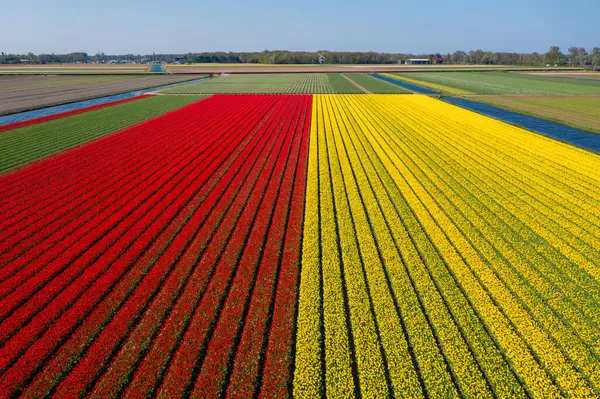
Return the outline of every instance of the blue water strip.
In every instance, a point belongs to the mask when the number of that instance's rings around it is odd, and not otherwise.
[[[149,72],[152,73],[167,73],[162,65],[152,65],[150,68]]]
[[[409,83],[399,80],[388,77],[375,74],[370,74],[370,76],[402,87],[417,93],[424,94],[428,94],[432,95],[441,94],[440,92],[427,88]]]
[[[0,126],[12,123],[24,121],[41,117],[75,110],[87,107],[135,97],[149,92],[172,87],[206,80],[211,78],[203,78],[199,79],[175,83],[167,85],[139,90],[120,94],[80,101],[62,105],[54,106],[28,111],[2,116],[0,116]]]
[[[522,127],[535,132],[573,145],[581,148],[600,153],[600,134],[597,134],[558,123],[510,111],[491,105],[462,98],[442,98],[443,101],[450,103],[505,122]]]

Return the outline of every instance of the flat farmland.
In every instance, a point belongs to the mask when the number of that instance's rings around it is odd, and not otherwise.
[[[495,96],[488,95],[484,96],[472,96],[471,99],[499,106],[514,111],[552,120],[569,125],[598,133],[600,133],[600,96],[549,96],[539,95],[535,96],[509,95],[505,95]]]
[[[340,74],[330,73],[292,73],[274,74],[260,74],[226,75],[218,77],[205,81],[176,87],[163,90],[162,92],[168,94],[179,94],[246,93],[294,93],[301,94],[324,93],[362,93],[360,89],[345,79]]]
[[[562,77],[582,79],[600,80],[600,73],[598,72],[554,72],[549,71],[545,72],[520,72],[526,74],[530,74],[542,76],[549,76]]]
[[[423,95],[365,94],[217,94],[209,96],[160,95],[10,130],[2,155],[53,147],[46,154],[0,172],[0,397],[178,398],[385,397],[438,398],[525,398],[598,397],[600,393],[600,269],[600,156]],[[132,109],[152,102],[155,112],[135,120]],[[52,144],[62,140],[69,145],[59,149]]]
[[[0,238],[1,290],[0,341],[0,392],[7,396],[19,393],[25,397],[61,396],[124,397],[138,398],[153,394],[166,397],[208,397],[225,390],[237,397],[249,397],[260,388],[271,394],[286,394],[293,357],[292,347],[307,158],[312,96],[213,96],[175,111],[2,177],[1,192],[12,198],[0,206],[2,231]],[[94,179],[93,190],[89,185],[89,177]]]
[[[201,64],[165,65],[169,73],[267,73],[271,72],[275,73],[314,72],[330,73],[349,72],[376,73],[374,72],[397,72],[404,71],[408,72],[427,71],[479,71],[502,70],[552,70],[551,68],[519,66],[477,65],[456,65],[452,64],[422,65],[380,64],[326,64],[322,65],[314,64],[249,64],[243,63],[239,64],[233,63],[199,63]],[[573,70],[577,70],[581,68],[573,68]]]
[[[0,115],[18,112],[105,96],[175,83],[198,78],[203,76],[133,76],[100,76],[94,75],[84,76],[36,75],[30,76],[13,75],[9,76],[0,76]]]
[[[593,295],[582,283],[586,280],[599,289],[598,215],[594,211],[600,198],[599,156],[423,96],[320,96],[314,98],[309,155],[293,392],[296,398],[313,398],[325,393],[329,397],[386,397],[393,395],[412,397],[593,397],[598,395],[598,330],[596,326],[598,299],[592,299],[587,310],[582,296]]]
[[[133,101],[58,119],[8,130],[3,132],[0,126],[0,173],[5,172],[28,163],[85,143],[162,114],[201,99],[201,96],[151,96]]]
[[[145,73],[148,69],[149,65],[137,64],[55,64],[34,65],[20,64],[18,65],[0,65],[0,74],[76,74],[136,74]]]
[[[407,74],[399,73],[390,75],[418,84],[435,89],[448,94],[600,94],[600,81],[589,79],[575,79],[563,77],[503,72],[442,72],[438,73],[415,73]]]

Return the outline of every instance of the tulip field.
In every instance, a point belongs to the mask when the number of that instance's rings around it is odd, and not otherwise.
[[[543,398],[600,397],[600,156],[424,95],[392,94],[216,94],[207,96],[161,95],[67,116],[6,127],[0,134],[0,152],[8,160],[0,162],[0,398],[88,397],[93,398],[216,398],[394,398]],[[390,92],[395,87],[368,76],[285,78],[301,93],[314,83],[325,91],[362,92],[359,87]],[[208,93],[200,83],[171,91]]]
[[[293,393],[298,397],[316,397],[323,392],[332,397],[354,397],[359,391],[363,397],[407,396],[452,397],[526,397],[595,396],[598,392],[598,285],[600,253],[598,209],[600,157],[423,96],[317,96],[314,100],[309,156]]]

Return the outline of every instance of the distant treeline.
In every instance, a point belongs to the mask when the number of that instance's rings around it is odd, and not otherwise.
[[[460,50],[453,53],[441,54],[414,54],[392,53],[362,52],[333,52],[329,51],[307,52],[281,51],[246,52],[206,52],[200,53],[136,55],[132,54],[118,55],[109,55],[102,53],[92,55],[82,52],[66,54],[9,54],[1,53],[0,64],[13,64],[26,63],[37,64],[98,62],[102,63],[115,62],[129,62],[146,63],[151,62],[174,63],[248,63],[271,64],[317,64],[322,61],[328,64],[396,64],[410,58],[428,58],[434,63],[461,64],[538,66],[547,64],[579,66],[592,65],[600,65],[600,47],[595,47],[589,51],[581,47],[570,47],[565,55],[558,46],[553,46],[545,54],[533,53],[494,52],[479,50],[466,52]]]

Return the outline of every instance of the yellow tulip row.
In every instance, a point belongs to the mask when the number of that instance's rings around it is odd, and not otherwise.
[[[537,219],[531,218],[529,214],[521,212],[521,207],[528,206],[518,195],[506,195],[504,188],[498,189],[498,182],[503,178],[499,175],[490,176],[486,179],[480,179],[472,172],[477,170],[477,165],[472,162],[462,162],[472,154],[467,151],[460,152],[456,148],[466,145],[462,142],[459,144],[451,138],[446,139],[445,145],[440,135],[445,129],[443,122],[439,126],[431,127],[433,121],[430,117],[428,126],[419,130],[419,137],[429,129],[434,129],[439,150],[448,152],[448,157],[437,158],[443,163],[448,159],[453,159],[453,163],[444,166],[443,173],[449,168],[461,164],[465,164],[461,174],[455,175],[447,175],[451,178],[464,179],[466,185],[472,185],[474,196],[480,195],[474,200],[474,204],[484,203],[495,214],[503,216],[504,221],[523,236],[512,239],[518,244],[524,241],[529,242],[535,242],[539,237],[530,229],[519,219],[507,211],[504,207],[508,203],[516,201],[521,202],[517,205],[509,204],[526,219],[531,220],[535,223]],[[555,255],[552,259],[552,263],[561,263],[565,266],[565,270],[577,278],[577,275],[572,273],[575,268],[573,264],[567,263],[564,258]],[[571,282],[575,287],[579,288],[580,293],[591,293],[599,288],[589,285],[584,292],[578,285]],[[552,248],[545,245],[540,245],[541,249],[553,254]],[[533,262],[545,266],[541,262],[539,256],[534,255]],[[584,284],[586,277],[589,281],[589,275],[583,275],[579,283]],[[430,141],[426,146],[431,147],[435,145],[435,141]],[[430,154],[435,157],[438,152],[433,150]],[[598,317],[597,312],[591,312],[591,316]],[[481,152],[481,146],[472,150]],[[596,306],[596,301],[591,301],[591,306]],[[404,114],[406,118],[410,118],[409,114]],[[409,109],[413,114],[416,109]],[[399,114],[403,111],[399,110],[395,112]],[[518,176],[514,176],[514,180],[518,180]],[[559,273],[564,270],[556,269]],[[420,115],[421,119],[427,116]],[[567,234],[560,233],[563,237]],[[490,181],[496,183],[490,185]],[[467,179],[462,177],[468,175]],[[487,172],[484,167],[483,172]],[[481,190],[487,188],[485,192]],[[495,197],[499,201],[494,201]]]
[[[596,211],[600,197],[600,180],[593,170],[600,165],[600,157],[424,96],[360,95],[323,95],[314,97],[311,130],[293,393],[297,397],[353,397],[358,389],[364,397],[405,396],[456,397],[597,396],[600,385],[600,342],[598,306],[600,287],[595,264],[598,259]]]
[[[473,152],[502,177],[509,174],[509,184],[504,187],[517,198],[528,197],[531,192],[535,193],[533,198],[529,198],[532,206],[540,213],[550,217],[551,223],[555,219],[563,225],[567,232],[577,239],[590,245],[584,251],[593,250],[600,245],[600,240],[596,235],[600,231],[598,209],[598,185],[588,183],[583,187],[577,187],[582,179],[577,177],[577,171],[563,168],[560,179],[552,176],[553,171],[561,168],[560,163],[547,161],[539,162],[539,156],[532,156],[514,148],[514,143],[502,143],[490,134],[494,129],[486,129],[485,139],[481,133],[485,126],[479,127],[473,123],[465,135],[471,138],[465,145],[471,145]],[[481,148],[487,148],[494,153],[494,158],[490,159],[489,152],[481,152]],[[499,124],[501,128],[516,129],[508,125]],[[480,123],[482,116],[475,114],[474,118]],[[504,160],[500,166],[496,164],[500,159]],[[524,184],[515,185],[515,181]],[[445,108],[453,106],[444,104]],[[473,151],[474,147],[480,151]],[[599,251],[595,250],[596,257]]]
[[[583,198],[584,202],[578,204],[586,207],[590,207],[589,199],[594,199],[597,207],[600,196],[597,169],[600,165],[596,156],[590,156],[590,152],[532,133],[523,134],[523,129],[504,123],[489,124],[489,118],[449,104],[441,103],[437,104],[425,103],[420,98],[421,106],[428,107],[436,106],[442,112],[446,111],[444,118],[454,123],[470,127],[464,134],[469,134],[476,130],[480,139],[485,144],[489,144],[505,161],[527,161],[527,165],[520,165],[527,167],[536,174],[544,175],[548,179],[557,183],[556,189],[562,188],[561,194],[568,193],[567,201],[574,201],[573,196],[577,199]],[[591,215],[596,221],[600,220],[598,213],[592,211]],[[507,163],[506,167],[511,167],[513,163]],[[485,130],[485,135],[481,135],[481,130]]]
[[[451,113],[444,115],[447,119],[457,123],[463,123],[474,128],[484,128],[486,132],[486,138],[492,139],[497,142],[503,142],[508,144],[515,154],[526,154],[535,155],[529,161],[538,165],[553,165],[553,168],[549,168],[545,172],[555,178],[569,185],[584,187],[594,186],[598,189],[597,170],[599,163],[598,157],[591,156],[590,152],[534,133],[522,134],[523,129],[504,123],[496,123],[490,126],[488,117],[459,108]],[[443,109],[456,108],[448,104],[433,104],[429,103],[429,107],[434,106]],[[600,197],[599,192],[589,192],[588,194],[597,199]],[[420,99],[418,101],[424,106],[428,105]],[[576,180],[569,180],[575,175]]]
[[[305,215],[303,231],[302,254],[302,265],[300,279],[296,342],[295,369],[293,393],[295,397],[304,398],[319,398],[324,391],[324,377],[321,372],[324,355],[322,349],[323,336],[322,315],[321,311],[322,301],[321,266],[320,262],[321,252],[321,245],[319,197],[319,169],[318,144],[316,135],[318,118],[312,117],[311,122],[311,134],[309,140]],[[312,115],[315,115],[315,104],[313,103]]]
[[[476,161],[464,163],[464,171],[477,179],[477,175],[481,178],[476,188],[482,185],[491,187],[482,199],[484,201],[493,195],[502,206],[496,206],[496,212],[505,213],[509,210],[519,217],[512,217],[520,226],[521,233],[530,236],[526,239],[532,242],[539,241],[538,250],[545,253],[554,263],[564,266],[559,271],[567,274],[581,285],[587,293],[596,299],[591,305],[595,308],[598,298],[598,287],[595,283],[598,271],[594,265],[599,262],[598,249],[600,245],[598,226],[592,224],[587,231],[577,226],[585,224],[585,218],[579,218],[574,222],[561,215],[561,209],[565,209],[559,201],[568,199],[568,195],[558,198],[545,198],[541,202],[540,184],[527,185],[521,181],[534,175],[535,171],[510,171],[511,166],[520,162],[513,160],[510,166],[505,162],[495,166],[496,161],[485,152],[486,146],[482,141],[473,146],[468,139],[457,142],[450,137],[446,140],[452,146],[441,146],[441,150],[448,152],[448,156],[460,162],[470,157]],[[470,138],[480,133],[471,128],[463,134]],[[599,317],[598,312],[591,311],[591,316]],[[588,197],[588,203],[593,204],[594,200]],[[531,133],[521,132],[525,137]],[[443,120],[439,128],[444,129]],[[593,280],[594,284],[585,283]],[[558,224],[555,219],[562,220]],[[554,245],[548,247],[547,242]],[[487,183],[494,182],[493,186]]]
[[[369,176],[379,176],[380,182],[376,179],[372,181],[377,197],[399,246],[401,255],[406,258],[410,273],[417,277],[414,280],[420,292],[415,293],[426,300],[427,313],[441,316],[432,320],[442,325],[440,318],[454,319],[460,326],[466,346],[467,342],[496,394],[502,397],[520,397],[525,394],[510,369],[504,361],[500,352],[473,312],[472,308],[447,270],[447,266],[413,214],[411,210],[380,161],[369,145],[368,136],[370,131],[381,129],[377,126],[377,117],[363,114],[365,105],[361,102],[352,107],[352,112],[361,127],[362,137],[355,139],[366,144],[364,151],[360,156]],[[470,391],[478,386],[465,378],[460,378],[459,383],[464,385],[463,392],[469,396],[485,396],[482,392]],[[442,299],[441,303],[432,299],[431,295]],[[449,313],[437,312],[445,306]],[[406,235],[396,235],[405,229]],[[444,340],[441,345],[449,344]],[[374,165],[369,168],[369,161]],[[355,101],[348,101],[351,105]],[[457,358],[459,368],[461,364]]]
[[[454,180],[453,174],[444,172],[453,167],[446,165],[439,170],[445,175],[436,182],[437,186],[429,183],[428,193],[437,191],[435,196],[438,204],[447,204],[443,208],[461,228],[476,248],[488,261],[520,300],[522,305],[528,307],[528,311],[538,316],[537,321],[552,333],[554,340],[562,344],[562,349],[568,352],[572,359],[581,362],[580,366],[596,380],[598,357],[589,352],[586,346],[597,339],[597,331],[578,315],[573,307],[573,302],[568,303],[563,298],[559,298],[558,291],[530,268],[536,263],[527,263],[520,260],[518,251],[510,248],[509,242],[503,242],[505,231],[496,232],[488,228],[478,214],[485,210],[477,206],[477,200],[471,205],[474,209],[457,207],[461,199],[454,195],[451,200],[446,198],[447,194],[457,190],[445,183]],[[404,147],[405,159],[420,161],[419,156],[427,157],[427,152],[423,151],[420,156],[412,151],[420,145],[414,142]],[[585,343],[570,327],[574,325],[579,326],[588,324],[587,332],[591,334]],[[429,160],[420,164],[416,162],[409,165],[411,172],[428,169],[433,173],[437,173],[428,166],[436,162]],[[572,321],[571,326],[566,326],[564,319],[558,314],[560,310]],[[436,140],[445,127],[441,125],[435,128]],[[416,137],[423,137],[425,129],[414,133]],[[546,307],[549,298],[554,300],[551,308]],[[424,148],[431,150],[434,145],[430,141]],[[494,220],[494,214],[489,214],[489,220]],[[408,115],[403,115],[404,120],[410,119]],[[421,179],[421,182],[427,184],[427,180]],[[437,150],[429,153],[436,154]],[[536,290],[536,285],[541,290]]]
[[[429,250],[429,258],[435,258],[433,253],[440,253],[445,270],[436,270],[436,277],[441,280],[444,272],[450,274],[459,282],[461,290],[470,301],[469,307],[477,306],[475,302],[483,299],[475,296],[469,297],[468,288],[475,289],[479,288],[477,280],[473,278],[464,262],[460,253],[453,246],[452,242],[447,238],[428,213],[432,204],[422,203],[418,199],[425,196],[425,192],[420,188],[415,188],[414,179],[406,168],[402,157],[395,154],[388,138],[381,137],[381,133],[385,131],[381,126],[373,126],[363,138],[372,146],[375,156],[380,159],[382,172],[388,174],[391,181],[387,185],[397,190],[394,200],[398,203],[405,201],[407,206],[404,210],[405,214],[413,213],[417,220],[417,226],[409,226],[415,235],[420,230],[424,230],[418,240],[420,245]],[[521,354],[520,359],[527,362],[525,368],[529,369],[534,376],[541,379],[544,375],[543,370],[535,367],[535,361],[530,355],[527,359],[527,345],[512,345],[511,349]],[[469,336],[474,347],[483,347],[485,340],[489,338],[481,334]],[[449,298],[457,294],[457,289],[447,281],[443,287],[442,294]],[[496,389],[502,389],[506,383],[499,376],[490,371],[489,378],[494,380]],[[479,318],[486,318],[486,312],[493,314],[492,318],[498,318],[492,313],[497,309],[493,306],[488,306],[479,310]],[[466,333],[471,327],[480,322],[464,317],[465,323],[461,325]],[[552,385],[540,385],[539,390],[547,396],[553,393]],[[381,117],[372,114],[365,117],[366,121],[370,119],[380,123]],[[484,370],[490,370],[494,367],[498,367],[498,360],[492,366],[489,362],[484,366]],[[470,309],[465,306],[456,310],[466,314]],[[505,329],[506,335],[500,338],[509,338],[510,329]],[[485,356],[483,351],[479,358],[485,361]],[[378,105],[381,113],[382,103]],[[499,396],[515,396],[503,394]],[[463,267],[462,271],[459,266]]]
[[[457,394],[450,380],[440,384],[431,378],[439,375],[443,359],[430,358],[427,348],[437,341],[441,349],[441,353],[451,370],[451,376],[461,394],[472,397],[485,397],[490,394],[485,378],[466,341],[439,293],[426,272],[422,267],[419,272],[406,273],[404,269],[407,263],[411,265],[419,261],[418,254],[414,249],[405,255],[404,264],[402,260],[403,255],[395,243],[402,239],[405,246],[411,242],[407,233],[401,238],[393,233],[400,231],[399,220],[392,221],[389,227],[384,213],[394,214],[392,203],[388,202],[384,205],[387,209],[380,208],[378,200],[384,193],[383,189],[373,191],[370,185],[368,176],[377,174],[363,171],[362,156],[358,154],[357,146],[361,143],[354,137],[360,129],[359,122],[336,100],[340,97],[326,97],[323,101],[328,101],[337,116],[338,135],[348,155],[348,173],[345,177],[346,182],[356,182],[355,190],[347,190],[350,203],[355,205],[354,215],[364,215],[363,220],[357,221],[357,226],[364,226],[363,231],[359,230],[359,242],[367,242],[376,238],[375,246],[379,245],[383,264],[391,278],[392,291],[403,296],[413,302],[413,314],[407,314],[407,318],[419,317],[422,321],[421,326],[410,327],[409,334],[416,336],[424,329],[431,328],[433,333],[429,344],[421,342],[416,350],[417,361],[422,360],[420,367],[424,375],[425,386],[430,396],[437,397]],[[374,258],[366,263],[370,269],[379,264]],[[427,309],[427,318],[418,306]],[[415,296],[411,298],[406,294],[412,291]],[[423,293],[416,294],[414,286]],[[421,296],[421,305],[416,299]],[[395,391],[403,392],[401,387]],[[397,279],[402,276],[402,280]]]
[[[490,316],[501,317],[504,325],[503,330],[515,329],[515,343],[520,337],[525,347],[539,357],[552,377],[558,380],[560,386],[567,391],[583,389],[585,382],[579,373],[571,367],[570,362],[564,361],[560,349],[556,347],[552,341],[497,276],[486,264],[483,258],[456,225],[440,207],[403,160],[399,154],[393,165],[387,169],[393,174],[398,173],[394,178],[404,186],[403,192],[409,192],[406,196],[434,241],[439,242],[438,246],[450,264],[456,267],[456,272],[463,274],[459,279],[466,291],[471,290],[481,302],[488,298],[491,306],[482,306],[481,311],[489,311]],[[380,144],[385,154],[397,153],[393,136],[381,140]],[[471,278],[472,286],[466,284]],[[546,396],[551,392],[542,391]]]

